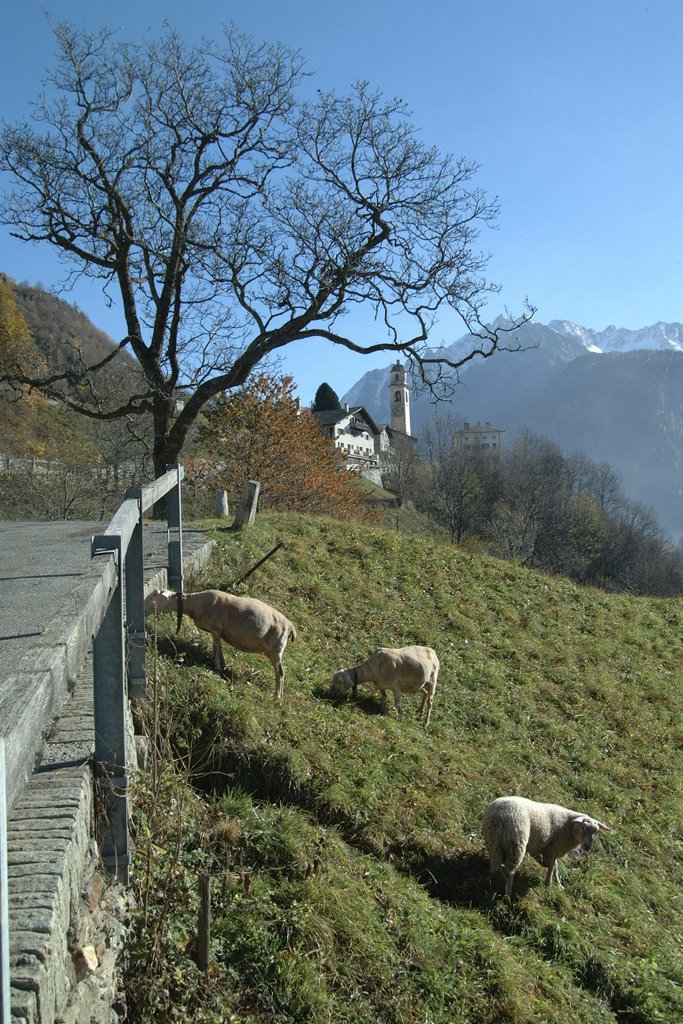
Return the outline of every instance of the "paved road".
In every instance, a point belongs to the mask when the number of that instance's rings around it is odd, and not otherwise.
[[[104,532],[107,524],[103,522],[0,522],[0,682],[14,671],[18,658],[34,644],[90,562],[90,540],[92,535]],[[163,565],[166,540],[166,526],[161,523],[145,526],[144,537],[146,566],[158,559],[158,564]]]

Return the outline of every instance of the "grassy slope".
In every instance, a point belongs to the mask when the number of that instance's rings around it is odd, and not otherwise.
[[[249,579],[247,592],[280,607],[298,627],[298,640],[287,649],[285,699],[272,701],[272,670],[266,661],[226,649],[229,679],[221,682],[211,669],[210,641],[187,621],[176,639],[170,615],[159,621],[159,678],[176,750],[191,757],[203,798],[161,770],[139,795],[138,878],[148,918],[131,971],[130,999],[139,1020],[189,1019],[246,1021],[415,1022],[644,1022],[683,1019],[683,966],[681,962],[682,610],[681,602],[610,596],[464,552],[434,539],[304,517],[266,515],[241,535],[220,531],[217,559],[191,588],[226,588],[281,538],[286,546]],[[543,868],[527,860],[516,881],[516,900],[509,908],[489,879],[478,824],[487,802],[509,791],[573,806],[612,824],[589,857],[564,862],[565,889],[545,889]],[[426,643],[437,649],[442,665],[432,724],[427,735],[416,720],[418,701],[407,698],[404,719],[380,716],[374,693],[335,705],[326,694],[331,671],[359,661],[378,644]],[[203,869],[213,874],[214,922],[210,983],[194,969],[189,953],[196,912],[196,874]]]

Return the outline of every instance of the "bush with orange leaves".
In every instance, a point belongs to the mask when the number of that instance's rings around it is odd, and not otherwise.
[[[224,396],[208,409],[197,435],[194,455],[186,460],[185,465],[192,489],[213,493],[216,488],[225,488],[232,503],[238,500],[248,480],[253,479],[261,482],[260,506],[264,509],[330,515],[341,519],[358,518],[368,521],[375,519],[378,514],[366,506],[361,488],[357,484],[357,475],[345,468],[344,456],[324,434],[316,417],[308,410],[300,409],[294,394],[294,382],[291,376],[277,377],[264,372],[236,392]]]

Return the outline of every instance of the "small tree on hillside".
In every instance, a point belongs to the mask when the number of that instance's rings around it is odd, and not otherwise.
[[[435,417],[433,424],[426,425],[423,440],[428,468],[417,500],[418,506],[446,528],[454,541],[460,543],[467,534],[474,532],[483,525],[496,483],[497,460],[488,458],[481,453],[464,449],[461,442],[462,421],[448,414]]]
[[[188,470],[191,478],[213,490],[216,486],[223,487],[235,501],[250,478],[261,482],[261,506],[268,509],[333,515],[339,518],[368,517],[354,474],[346,471],[342,454],[323,433],[316,417],[309,411],[300,409],[294,394],[295,387],[292,377],[277,378],[263,372],[252,382],[233,394],[224,396],[208,409],[197,436],[197,456],[188,461]]]
[[[311,408],[313,412],[335,411],[341,409],[341,405],[338,396],[328,383],[324,382],[317,389],[313,404]]]
[[[90,33],[62,24],[55,29],[60,58],[30,122],[4,128],[0,144],[0,166],[15,184],[0,206],[0,221],[13,227],[17,238],[52,245],[78,275],[98,279],[106,295],[118,298],[123,319],[118,348],[133,351],[141,371],[141,380],[124,393],[106,394],[100,386],[100,370],[117,358],[115,354],[78,369],[84,388],[67,393],[54,378],[15,372],[15,383],[38,387],[90,417],[111,419],[151,415],[155,473],[176,461],[199,414],[217,396],[243,385],[259,364],[298,339],[321,338],[359,353],[391,352],[408,359],[435,388],[442,367],[457,368],[476,356],[492,356],[514,324],[492,329],[481,320],[490,294],[498,290],[483,278],[488,258],[476,248],[478,229],[495,221],[498,206],[472,183],[478,166],[423,145],[402,101],[385,98],[361,82],[346,96],[319,90],[308,101],[295,95],[306,74],[300,54],[281,45],[262,45],[228,27],[222,41],[189,46],[170,28],[137,44],[116,41],[112,32]],[[474,335],[470,350],[453,361],[426,349],[430,331],[440,312],[453,313]],[[374,315],[377,330],[362,344],[344,331],[345,313],[361,304]],[[176,400],[180,388],[186,398],[180,412]]]
[[[12,381],[21,376],[39,376],[45,369],[44,363],[37,349],[29,326],[18,306],[13,289],[4,275],[0,275],[0,382],[6,382],[3,388],[6,394],[10,391]],[[19,387],[14,386],[15,398],[21,394]]]

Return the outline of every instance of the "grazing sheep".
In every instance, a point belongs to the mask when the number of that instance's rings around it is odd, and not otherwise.
[[[380,648],[366,660],[354,668],[340,670],[332,676],[331,691],[333,695],[339,696],[351,689],[355,692],[359,683],[373,682],[382,693],[382,711],[387,712],[387,690],[393,691],[397,713],[401,714],[401,693],[422,693],[420,716],[427,707],[425,727],[429,724],[440,664],[435,652],[431,647],[409,646],[400,649]]]
[[[502,870],[505,878],[505,892],[509,899],[512,895],[513,878],[527,852],[547,868],[546,884],[550,885],[554,876],[559,887],[561,885],[556,861],[574,849],[590,850],[595,836],[599,830],[610,831],[608,827],[592,817],[554,804],[540,803],[518,796],[509,796],[494,800],[484,811],[482,824],[485,843],[489,854],[491,873]]]
[[[283,614],[265,603],[253,598],[237,596],[216,590],[208,590],[190,594],[179,594],[166,590],[153,590],[145,600],[145,614],[172,611],[177,612],[177,631],[179,631],[183,613],[187,614],[199,628],[209,632],[213,639],[214,667],[219,673],[226,667],[221,643],[223,639],[239,651],[264,654],[274,667],[276,680],[275,696],[281,699],[284,685],[284,670],[281,659],[288,641],[296,638],[296,628]]]

